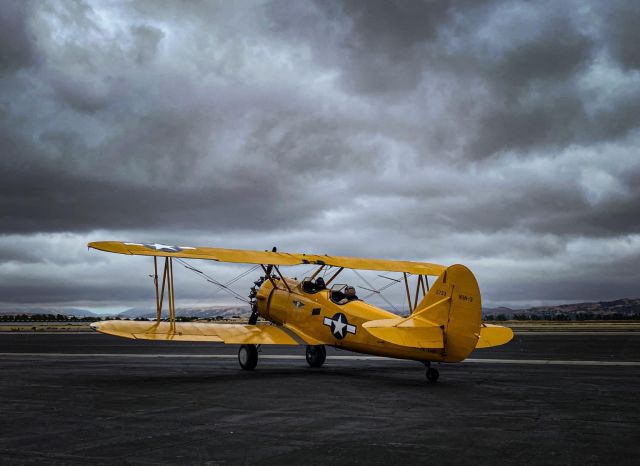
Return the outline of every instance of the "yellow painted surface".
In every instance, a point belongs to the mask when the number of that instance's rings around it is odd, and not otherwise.
[[[325,289],[314,293],[305,292],[298,281],[286,278],[287,288],[281,279],[267,280],[261,286],[256,297],[259,315],[277,325],[255,325],[188,323],[175,323],[175,330],[166,322],[157,323],[122,321],[112,321],[92,324],[98,331],[129,338],[161,340],[208,341],[240,344],[323,344],[361,353],[422,361],[457,362],[466,358],[475,349],[507,343],[512,337],[511,330],[496,326],[481,326],[481,298],[477,281],[469,269],[462,265],[442,266],[424,263],[278,253],[207,248],[167,247],[160,245],[160,249],[172,248],[176,252],[156,251],[147,246],[110,242],[89,244],[93,248],[125,254],[154,255],[282,265],[323,262],[331,265],[375,270],[435,273],[438,278],[410,316],[403,318],[358,299],[341,305],[331,301],[330,291]]]
[[[484,348],[503,345],[512,340],[513,336],[513,332],[511,328],[489,324],[484,324],[480,331],[480,336],[476,348]]]
[[[298,345],[297,341],[280,328],[270,325],[221,324],[213,323],[188,323],[176,322],[173,330],[170,322],[149,322],[115,320],[94,323],[90,326],[99,332],[127,338],[155,340],[200,341],[223,342],[229,344],[271,344]]]
[[[276,279],[277,290],[268,281],[263,284],[258,295],[258,308],[262,317],[286,326],[306,342],[313,341],[354,351],[391,357],[427,361],[457,362],[463,360],[477,347],[481,322],[481,307],[480,292],[474,276],[465,266],[455,265],[448,268],[432,286],[430,291],[411,316],[404,318],[361,301],[354,301],[341,305],[331,302],[329,289],[310,294],[304,291],[298,282],[287,279],[291,293]],[[338,314],[342,314],[348,324],[353,327],[354,333],[346,332],[339,339],[325,320],[334,320]]]
[[[222,262],[264,264],[270,264],[279,266],[309,264],[324,264],[333,266],[365,270],[372,270],[394,272],[404,272],[415,274],[438,276],[447,268],[442,265],[420,262],[357,258],[335,256],[249,250],[229,249],[205,247],[194,247],[178,245],[146,244],[129,243],[110,241],[88,243],[88,247],[95,249],[119,254],[173,257],[192,259],[208,259]],[[169,252],[173,250],[177,252]]]
[[[444,348],[444,332],[439,326],[417,326],[413,327],[377,326],[368,324],[382,321],[373,321],[363,324],[363,325],[369,333],[375,337],[393,344],[407,347],[440,349]]]

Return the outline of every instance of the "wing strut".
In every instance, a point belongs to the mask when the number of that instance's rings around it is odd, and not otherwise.
[[[271,283],[274,288],[278,288],[276,284],[271,275],[271,271],[273,266],[269,265],[268,268],[261,264],[261,266],[264,272],[265,272],[265,276]]]
[[[157,257],[154,257],[154,276],[153,274],[156,302],[156,319],[159,324],[161,321],[165,291],[165,285],[166,285],[170,327],[175,330],[175,320],[176,316],[175,303],[174,286],[172,260],[172,257],[166,257],[163,272],[161,289],[159,286]]]
[[[407,274],[406,272],[403,272],[404,281],[405,285],[407,298],[408,302],[408,307],[409,313],[410,315],[413,311],[413,310],[410,293],[408,281]]]
[[[329,285],[344,269],[344,267],[340,267],[329,279],[326,283],[325,286],[329,286]]]
[[[325,265],[321,265],[313,274],[310,278],[311,281],[316,278],[317,275],[324,269]]]
[[[174,283],[173,274],[173,258],[169,257],[168,267],[169,271],[169,285],[168,289],[169,299],[169,317],[170,327],[173,332],[175,332],[175,319],[176,315],[175,304]]]
[[[422,275],[418,275],[418,278],[416,284],[415,298],[414,299],[413,309],[416,309],[417,307],[419,295],[420,290],[423,282],[423,278]]]
[[[156,303],[157,319],[159,322],[160,318],[160,307],[159,303],[158,282],[158,273],[157,260],[157,256],[154,256],[154,274],[153,276],[155,292]]]
[[[277,266],[274,266],[274,268],[280,277],[283,283],[287,289],[290,294],[292,291],[285,279],[285,278]]]

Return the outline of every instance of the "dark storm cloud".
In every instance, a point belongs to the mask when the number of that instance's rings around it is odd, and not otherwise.
[[[82,113],[93,113],[104,109],[108,106],[110,98],[109,92],[105,89],[97,86],[93,83],[84,82],[80,80],[75,80],[71,77],[67,76],[52,76],[50,83],[58,100],[69,108]]]
[[[147,25],[137,25],[131,28],[135,43],[135,48],[137,52],[136,58],[136,62],[141,65],[149,63],[156,55],[161,41],[164,36],[164,32],[154,27]]]
[[[235,167],[199,186],[190,185],[179,171],[183,166],[178,162],[167,170],[162,170],[156,183],[137,183],[117,175],[119,166],[114,167],[111,178],[105,177],[109,163],[104,164],[102,170],[79,173],[65,163],[64,158],[47,161],[45,155],[25,161],[20,155],[37,150],[26,141],[5,139],[3,143],[6,157],[0,161],[0,205],[3,211],[17,214],[0,216],[0,229],[6,233],[52,232],[59,231],[84,231],[103,228],[136,230],[161,226],[170,223],[182,229],[201,228],[213,231],[237,228],[274,228],[283,222],[295,225],[295,220],[290,217],[291,208],[304,214],[307,209],[306,200],[292,197],[284,204],[289,189],[279,183],[275,174],[249,182],[252,174],[242,174],[242,167]],[[47,143],[60,145],[62,151],[73,148],[73,144],[65,142],[64,136],[48,136]],[[118,157],[110,163],[119,163]],[[144,143],[138,146],[144,151]],[[269,209],[259,207],[269,205]]]
[[[313,49],[318,59],[339,68],[344,85],[350,90],[366,94],[408,93],[417,87],[426,64],[424,58],[429,53],[425,46],[435,39],[439,27],[445,21],[451,2],[445,1],[422,2],[373,0],[366,2],[335,1],[317,2],[312,8],[308,5],[294,5],[287,1],[278,1],[270,3],[269,12],[275,33],[306,40]]]
[[[546,18],[533,26],[537,29],[529,39],[512,45],[492,60],[490,56],[481,57],[489,60],[486,65],[488,73],[494,77],[497,88],[502,88],[506,86],[509,93],[519,90],[528,88],[531,84],[542,81],[561,80],[569,78],[575,73],[584,68],[592,57],[593,40],[576,30],[570,19],[565,17],[559,18]]]
[[[43,304],[55,304],[68,302],[70,297],[75,301],[91,301],[97,304],[113,301],[114,290],[98,284],[89,286],[85,285],[79,287],[77,283],[71,281],[64,283],[55,282],[51,283],[42,283],[42,281],[28,280],[20,284],[4,283],[0,285],[0,293],[4,303],[21,304],[28,304],[32,303]],[[127,286],[119,285],[116,290],[119,300],[134,302],[145,299],[150,300],[152,297],[146,288],[142,288],[141,283]]]
[[[7,209],[37,212],[35,216],[3,217],[0,223],[1,230],[8,233],[23,233],[35,231],[84,231],[97,228],[136,229],[160,226],[167,222],[178,225],[182,228],[206,228],[212,230],[232,228],[273,228],[283,221],[288,221],[287,208],[296,207],[295,200],[286,208],[280,203],[273,202],[279,198],[275,188],[257,183],[253,187],[245,186],[174,187],[170,190],[157,186],[144,187],[95,177],[74,175],[57,168],[31,167],[24,171],[12,170],[10,176],[0,176],[3,208]],[[275,204],[271,210],[257,209],[258,201]],[[226,199],[235,199],[232,205]]]
[[[597,109],[589,109],[587,104],[593,100],[593,91],[581,88],[579,82],[604,46],[602,37],[576,19],[574,5],[551,5],[545,9],[509,2],[320,2],[317,13],[323,19],[313,24],[299,20],[309,14],[308,8],[291,8],[289,2],[277,2],[271,12],[278,35],[307,41],[318,60],[336,68],[346,89],[374,98],[399,99],[435,77],[445,79],[444,85],[457,85],[457,91],[447,110],[457,112],[452,119],[462,122],[472,119],[469,135],[463,140],[464,154],[470,158],[482,158],[512,150],[526,151],[541,147],[556,149],[572,144],[614,139],[625,135],[640,123],[640,99],[635,98],[636,89],[610,96],[610,102]],[[629,9],[633,19],[636,7],[619,5],[602,27],[625,34],[628,20],[624,13]],[[491,37],[486,37],[481,24],[493,21],[497,23]],[[620,39],[610,46],[632,48],[639,42]],[[513,24],[506,26],[497,21],[503,15],[512,16]],[[443,131],[451,138],[455,136],[455,128],[450,126]],[[474,91],[478,86],[484,89],[479,97]],[[419,104],[430,105],[432,96]],[[435,122],[436,128],[443,122]]]
[[[33,65],[37,60],[36,48],[32,34],[29,32],[27,24],[29,12],[31,5],[29,1],[15,0],[9,0],[3,2],[0,12],[0,73],[10,72]]]
[[[619,1],[612,1],[606,3],[603,13],[604,32],[607,37],[607,41],[608,49],[611,54],[625,69],[636,70],[640,69],[640,30],[638,27],[638,21],[640,21],[640,6],[637,2]]]
[[[441,1],[277,1],[258,3],[144,1],[109,4],[79,1],[67,2],[5,2],[0,9],[0,273],[3,279],[0,302],[106,300],[118,280],[101,281],[96,272],[101,266],[116,278],[120,261],[85,254],[84,244],[90,240],[114,239],[261,248],[275,244],[310,252],[472,263],[493,300],[579,299],[598,290],[626,296],[638,281],[637,252],[640,229],[640,167],[635,149],[640,141],[640,86],[637,31],[638,7],[634,2],[585,3],[581,2]],[[143,299],[132,289],[119,289],[113,301]],[[624,280],[602,280],[602,271],[624,273]],[[79,274],[87,285],[81,295],[72,293]]]
[[[85,169],[84,154],[93,151],[72,132],[43,132],[38,145],[25,138],[0,130],[0,138],[5,156],[0,162],[0,205],[4,211],[16,213],[0,217],[0,229],[7,233],[78,231],[106,228],[137,230],[163,226],[169,223],[181,229],[206,229],[212,231],[235,229],[272,229],[284,226],[293,228],[311,217],[320,215],[327,206],[314,200],[312,195],[305,193],[306,187],[336,173],[349,173],[349,163],[359,162],[356,158],[346,161],[340,155],[349,149],[343,141],[347,131],[334,122],[284,113],[266,117],[249,132],[239,147],[252,158],[216,163],[207,169],[208,175],[198,174],[198,166],[207,153],[191,144],[202,136],[202,118],[197,114],[194,120],[183,114],[168,112],[132,122],[101,150],[100,156]],[[278,129],[284,123],[288,124],[285,130]],[[366,157],[360,157],[360,163],[366,163]],[[133,146],[137,157],[130,155]]]
[[[393,92],[409,92],[418,86],[425,63],[423,59],[429,54],[425,47],[436,38],[438,29],[445,21],[451,2],[445,1],[423,2],[402,1],[392,2],[376,0],[369,2],[340,2],[340,6],[333,5],[329,2],[321,4],[335,15],[347,15],[351,20],[351,30],[340,45],[346,51],[341,66],[348,87],[358,92],[375,94]]]
[[[587,66],[592,57],[593,40],[576,32],[568,19],[553,19],[545,24],[535,25],[540,28],[531,39],[511,47],[497,56],[482,56],[474,58],[479,65],[479,77],[492,89],[492,98],[478,116],[478,129],[476,135],[467,143],[467,152],[471,157],[488,156],[507,150],[525,150],[545,145],[563,146],[580,136],[574,127],[586,124],[583,97],[575,87],[574,77]],[[537,94],[555,98],[537,99]]]

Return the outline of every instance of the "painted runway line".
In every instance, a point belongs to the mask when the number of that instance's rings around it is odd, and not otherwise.
[[[21,353],[0,353],[0,357],[29,358],[37,358],[41,357],[48,358],[138,358],[147,359],[170,358],[195,359],[237,359],[237,354],[145,354],[123,353]],[[620,361],[616,360],[606,361],[582,360],[558,360],[536,359],[484,359],[470,358],[463,361],[467,363],[494,364],[553,365],[594,366],[640,366],[640,361]],[[326,356],[330,360],[354,360],[379,361],[408,362],[408,360],[404,360],[362,355],[345,355],[343,356]],[[283,360],[304,360],[305,356],[293,355],[260,355],[260,359]]]
[[[627,331],[514,331],[514,334],[518,336],[548,336],[552,335],[561,336],[640,336],[640,331],[629,330]]]
[[[518,336],[548,336],[552,335],[563,336],[640,336],[640,330],[602,330],[566,331],[562,330],[556,331],[517,330],[514,330],[514,334]],[[98,336],[103,334],[95,331],[0,331],[0,336],[29,335],[94,335]]]

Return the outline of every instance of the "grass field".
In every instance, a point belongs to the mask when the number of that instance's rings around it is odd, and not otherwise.
[[[0,333],[9,332],[87,332],[92,330],[89,322],[72,323],[58,322],[19,322],[15,323],[9,322],[3,322],[0,326]]]
[[[486,323],[501,325],[507,326],[518,332],[537,331],[630,331],[640,331],[640,321],[545,321],[487,321]]]

